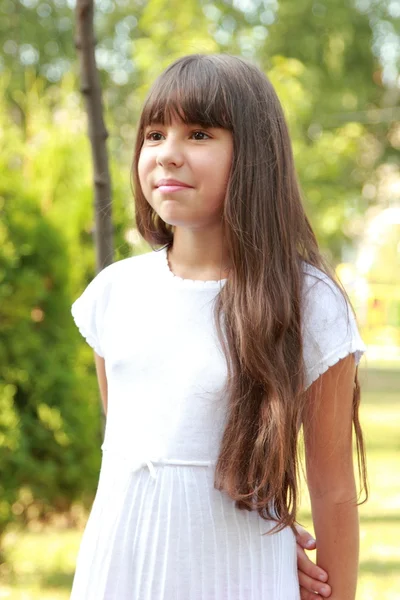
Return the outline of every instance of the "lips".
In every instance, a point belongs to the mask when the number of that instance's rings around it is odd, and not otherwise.
[[[157,182],[155,188],[161,188],[159,187],[165,188],[169,187],[174,188],[178,187],[180,188],[184,187],[186,188],[190,188],[194,187],[186,183],[178,180],[172,179],[162,179]]]

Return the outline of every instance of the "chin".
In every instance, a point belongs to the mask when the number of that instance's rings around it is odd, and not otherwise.
[[[171,206],[167,206],[161,207],[161,210],[157,211],[161,219],[167,224],[173,226],[184,226],[186,221],[182,219],[182,215],[179,216],[179,212],[178,207]]]
[[[192,228],[193,226],[192,225],[177,218],[175,220],[173,217],[167,218],[161,217],[162,220],[168,225],[174,227],[188,228]]]
[[[173,215],[172,212],[168,214],[164,213],[164,214],[159,213],[160,218],[168,225],[173,227],[177,227],[189,229],[195,229],[199,227],[198,223],[192,220],[183,219],[177,215]]]

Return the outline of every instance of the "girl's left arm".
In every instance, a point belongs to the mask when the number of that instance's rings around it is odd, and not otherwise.
[[[312,514],[317,543],[317,564],[330,574],[328,582],[332,589],[330,600],[354,600],[357,586],[359,546],[359,527],[356,489],[353,464],[352,431],[353,393],[356,367],[353,355],[349,355],[330,368],[311,385],[307,393],[307,403],[303,418],[307,479],[312,509]]]

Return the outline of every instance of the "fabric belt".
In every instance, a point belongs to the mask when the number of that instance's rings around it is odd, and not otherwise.
[[[216,462],[207,460],[192,460],[170,459],[163,458],[155,459],[147,459],[131,461],[130,457],[116,450],[102,446],[102,453],[113,454],[124,462],[131,463],[130,466],[134,472],[142,468],[146,468],[147,467],[152,478],[156,478],[156,471],[155,466],[163,466],[167,465],[197,467],[211,467],[215,466]]]

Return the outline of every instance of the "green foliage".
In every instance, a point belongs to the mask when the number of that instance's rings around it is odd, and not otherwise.
[[[85,132],[85,121],[74,92],[67,79],[58,87],[44,89],[40,80],[32,78],[27,93],[19,96],[27,116],[24,131],[10,120],[4,105],[0,109],[0,167],[5,176],[0,183],[0,469],[0,537],[9,522],[16,519],[22,520],[54,510],[65,510],[77,499],[90,503],[97,482],[101,437],[100,408],[92,352],[79,335],[70,313],[70,305],[94,275],[92,188],[89,145]],[[114,216],[118,258],[124,258],[130,249],[122,236],[129,221],[124,199],[129,183],[129,173],[125,173],[127,184],[122,185],[119,171],[114,168],[115,186]]]
[[[365,109],[367,102],[378,101],[380,89],[374,82],[372,76],[375,69],[379,69],[379,63],[372,51],[373,22],[368,14],[360,11],[355,2],[338,3],[332,0],[317,3],[313,0],[300,0],[294,4],[288,0],[280,0],[277,6],[276,18],[266,42],[267,53],[263,62],[268,65],[269,57],[279,55],[297,59],[306,67],[313,79],[313,119],[330,127],[329,120],[338,119],[334,125],[342,124],[339,113]],[[298,35],[292,35],[296,30]]]
[[[69,312],[70,301],[67,284],[69,277],[70,265],[65,242],[60,233],[41,212],[34,197],[26,194],[15,180],[12,190],[1,187],[0,194],[3,203],[1,228],[0,269],[2,284],[0,289],[0,468],[2,475],[0,483],[0,534],[11,519],[25,511],[33,502],[40,503],[42,512],[50,508],[65,509],[73,499],[84,497],[85,487],[94,485],[98,461],[95,428],[89,424],[98,422],[98,408],[94,402],[94,394],[83,397],[79,391],[83,379],[73,370],[78,351],[74,328]],[[25,488],[31,492],[22,499],[21,493]]]

